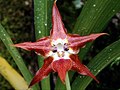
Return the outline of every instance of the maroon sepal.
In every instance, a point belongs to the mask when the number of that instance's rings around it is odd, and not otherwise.
[[[67,59],[59,59],[61,60],[57,60],[53,62],[52,66],[54,71],[58,73],[58,75],[63,83],[65,84],[65,82],[66,72],[70,70],[72,66],[71,60]]]
[[[95,39],[103,35],[108,35],[105,33],[99,33],[97,34],[91,34],[87,36],[81,36],[74,34],[69,34],[68,38],[69,46],[73,49],[77,47],[77,48],[81,48],[82,47],[88,42],[94,41]]]
[[[93,78],[98,84],[99,82],[96,78],[90,71],[86,66],[81,63],[77,55],[70,55],[70,57],[72,61],[72,68],[71,69],[76,71],[81,74],[84,75],[91,76],[89,77]]]
[[[48,57],[48,58],[44,60],[44,66],[43,64],[42,68],[39,69],[30,83],[29,86],[30,87],[35,84],[42,80],[43,79],[47,76],[48,76],[49,73],[53,71],[51,65],[51,64],[53,60],[53,58],[52,57]]]
[[[66,35],[67,31],[68,30],[66,30],[62,21],[62,19],[58,9],[56,5],[56,3],[55,1],[52,9],[52,24],[51,37],[52,40],[55,40],[59,38],[64,39],[67,37],[67,33]]]
[[[51,49],[51,46],[49,37],[45,37],[43,38],[42,38],[35,42],[26,42],[13,45],[13,46],[21,48],[27,50],[33,50],[38,54],[43,55],[41,56],[46,56],[47,54],[47,52],[48,54]]]

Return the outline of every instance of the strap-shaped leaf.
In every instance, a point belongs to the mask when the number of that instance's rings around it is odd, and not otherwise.
[[[54,0],[49,1],[51,0],[34,0],[34,23],[35,29],[36,39],[38,39],[42,37],[47,36],[52,26],[51,23],[52,8],[53,2]]]
[[[102,31],[105,26],[111,18],[114,15],[118,12],[120,11],[120,0],[87,0],[82,10],[82,12],[81,12],[79,17],[78,18],[73,31],[75,33],[79,33],[80,35],[84,35],[89,34],[94,32],[98,32]]]
[[[120,11],[120,0],[113,0],[115,1],[111,0],[88,0],[83,9],[80,16],[79,16],[77,21],[73,32],[76,32],[80,34],[81,35],[83,35],[95,32],[99,32],[103,31],[103,30],[113,15],[116,15],[114,14]],[[87,52],[88,52],[90,46],[91,46],[90,44],[88,45],[83,49],[82,48],[80,53],[81,54],[79,54],[82,59],[83,59]],[[86,88],[89,83],[87,82],[88,83],[83,83],[86,84]],[[84,90],[83,88],[80,90]],[[75,83],[74,81],[73,86]],[[76,81],[78,78],[75,80]],[[85,88],[83,85],[82,86]]]
[[[93,72],[94,75],[100,74],[98,73],[113,61],[120,57],[120,45],[119,47],[120,43],[120,40],[119,40],[117,41],[112,44],[108,46],[97,55],[92,59],[88,65],[89,69]],[[85,89],[89,84],[92,80],[92,78],[88,77],[81,77],[83,78],[77,77],[73,84],[72,85],[72,90],[85,90]]]
[[[116,13],[120,11],[120,0],[87,0],[82,10],[82,11],[79,16],[75,25],[74,30],[73,28],[73,33],[79,33],[81,35],[87,35],[94,32],[99,32],[103,31],[103,30],[109,21]],[[84,57],[88,51],[91,45],[90,46],[90,42],[85,48],[81,49],[81,50],[79,55],[81,59],[82,61]],[[61,85],[59,80],[57,80],[56,90],[60,87],[62,88],[62,87],[64,88],[62,84]]]
[[[52,25],[51,24],[52,7],[53,3],[54,0],[34,0],[34,19],[35,33],[36,39],[39,39],[40,38],[48,35],[50,31]],[[45,90],[50,90],[50,80],[49,75],[48,77],[41,81],[42,82],[41,85],[42,89]],[[39,67],[42,67],[43,63],[43,58],[40,56],[38,56],[38,61]]]
[[[32,76],[29,71],[25,65],[23,60],[16,48],[12,46],[13,44],[13,43],[10,37],[6,31],[5,31],[4,27],[0,24],[0,38],[3,42],[7,48],[9,52],[10,53],[14,60],[21,72],[28,84],[29,84],[29,83],[32,78]],[[38,90],[38,87],[35,86],[34,88],[33,86],[34,90]]]
[[[120,0],[87,0],[82,10],[82,11],[79,16],[75,25],[74,30],[73,28],[73,33],[79,33],[81,35],[86,35],[92,33],[98,32],[102,32],[109,21],[116,13],[120,11]],[[88,46],[87,46],[83,49],[81,49],[81,51],[79,55],[80,55],[81,59],[84,58],[84,57],[88,51],[90,46],[89,44]]]

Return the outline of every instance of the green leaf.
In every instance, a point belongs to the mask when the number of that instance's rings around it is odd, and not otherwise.
[[[58,89],[65,90],[66,90],[66,87],[65,86],[61,81],[59,77],[57,77],[56,85],[55,86],[55,90],[60,90]]]
[[[79,33],[81,35],[87,35],[91,33],[95,33],[102,32],[107,24],[108,24],[109,20],[118,12],[120,11],[120,0],[87,0],[77,20],[75,26],[73,30],[73,33]],[[88,44],[87,44],[85,48],[81,49],[79,55],[81,59],[82,60],[85,56],[89,49],[91,45],[91,43],[90,43]],[[61,86],[60,83],[57,83],[60,85],[58,85],[55,87],[57,88],[57,86],[62,87],[61,88],[64,86],[62,84]],[[61,82],[58,80],[57,80],[57,82]]]
[[[78,33],[81,35],[84,35],[92,33],[101,32],[102,32],[109,21],[116,13],[120,11],[120,0],[113,0],[115,1],[111,0],[88,0],[83,8],[83,9],[79,17],[78,18],[74,28],[73,32]],[[91,43],[90,43],[83,49],[81,49],[81,53],[80,51],[79,55],[82,60],[88,51],[91,45]],[[73,85],[75,85],[76,81],[78,78],[79,81],[80,79],[79,77],[79,80],[78,77],[74,82]],[[88,85],[87,83],[84,84]],[[73,86],[75,87],[77,86],[75,86]],[[82,90],[84,90],[83,88]]]
[[[119,58],[120,58],[120,45],[119,47],[120,43],[120,40],[117,41],[108,46],[97,55],[94,57],[88,65],[88,66],[90,70],[95,75],[100,74],[98,73],[102,70],[108,65],[115,60]],[[81,78],[79,77],[78,76],[72,85],[72,90],[85,90],[85,89],[89,84],[92,80],[92,78],[85,76]]]
[[[34,0],[34,17],[35,23],[34,21],[35,27],[36,40],[37,39],[39,39],[40,38],[48,35],[50,31],[51,25],[51,14],[52,10],[53,0],[49,1],[51,0]],[[50,78],[48,75],[48,77],[41,81],[41,86],[43,90],[50,90]],[[44,60],[42,57],[38,56],[38,61],[39,67],[42,67],[43,63],[43,59]]]
[[[68,73],[67,71],[65,80],[66,90],[71,90],[70,82]]]
[[[34,0],[34,19],[35,23],[34,21],[35,29],[36,39],[39,39],[40,38],[48,35],[50,31],[51,27],[51,14],[52,10],[53,0],[49,1],[51,0]]]
[[[89,34],[94,32],[98,32],[102,31],[104,27],[105,27],[108,22],[113,16],[114,15],[118,12],[120,11],[120,0],[87,0],[86,3],[83,8],[81,14],[80,12],[80,16],[78,18],[73,31],[75,33],[79,33],[80,35],[84,35]]]
[[[118,12],[120,11],[120,0],[87,0],[82,10],[82,11],[79,16],[76,22],[75,26],[73,30],[73,33],[79,33],[81,35],[87,35],[91,33],[95,33],[102,32],[107,24],[108,24],[109,20]],[[81,51],[79,55],[80,55],[80,56],[82,60],[88,51],[91,45],[87,45],[84,49],[81,49]]]
[[[3,42],[7,48],[9,52],[13,58],[14,60],[21,72],[28,84],[29,84],[32,78],[32,75],[31,74],[24,63],[22,58],[16,48],[12,46],[13,44],[13,43],[10,37],[1,24],[0,25],[0,38]],[[34,88],[33,86],[33,90],[38,90],[39,88],[35,86]]]

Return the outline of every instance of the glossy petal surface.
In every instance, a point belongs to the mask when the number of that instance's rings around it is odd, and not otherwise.
[[[52,72],[52,69],[51,64],[53,60],[53,58],[51,57],[48,58],[44,60],[44,66],[43,64],[42,68],[39,69],[34,77],[31,82],[29,86],[29,87],[40,81],[44,78],[51,72]]]
[[[83,75],[85,75],[89,76],[94,79],[98,84],[99,82],[96,78],[90,71],[86,66],[81,63],[77,55],[71,55],[70,57],[72,61],[72,70],[74,70]]]
[[[107,34],[105,33],[101,33],[97,34],[91,34],[87,36],[80,36],[76,34],[71,35],[73,34],[69,35],[68,40],[70,44],[70,47],[74,49],[76,49],[77,46],[78,50],[80,48],[84,46],[85,46],[86,43],[89,42],[93,41],[100,36],[105,35]]]
[[[38,54],[45,56],[46,56],[46,54],[50,51],[51,47],[50,41],[49,37],[44,37],[46,38],[42,38],[35,42],[26,42],[13,45],[13,46],[21,48],[27,50],[33,50]]]
[[[72,64],[70,60],[59,59],[61,60],[54,61],[52,65],[53,65],[53,70],[58,73],[58,75],[63,83],[65,83],[66,72],[70,70],[72,66]]]
[[[62,21],[61,15],[60,14],[56,5],[56,3],[54,3],[52,11],[52,24],[51,37],[52,40],[55,40],[59,38],[64,39],[68,36],[66,34],[67,32]]]

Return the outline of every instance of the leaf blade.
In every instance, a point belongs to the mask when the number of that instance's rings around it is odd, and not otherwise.
[[[113,61],[118,58],[120,57],[120,49],[119,44],[120,46],[120,40],[117,41],[108,46],[104,49],[97,55],[94,57],[88,65],[89,69],[93,72],[94,75],[100,74],[98,73]],[[84,90],[89,84],[92,80],[91,78],[87,77],[79,78],[78,76],[77,78],[72,85],[72,89],[75,90]]]
[[[47,33],[50,31],[51,25],[51,14],[52,8],[53,0],[49,1],[51,0],[34,0],[34,19],[35,23],[34,21],[35,29],[35,33],[36,39],[38,39],[42,37],[46,36],[50,33]],[[48,76],[48,77],[41,81],[41,86],[43,90],[50,90],[50,76]],[[42,67],[43,63],[43,59],[44,60],[41,56],[38,56],[38,63],[39,67]]]
[[[116,13],[120,11],[120,0],[113,0],[115,1],[111,0],[87,0],[87,2],[84,6],[81,13],[80,14],[76,22],[75,26],[73,30],[73,33],[79,33],[81,35],[86,35],[92,33],[102,32],[109,21]],[[81,51],[79,55],[80,55],[80,56],[82,60],[88,51],[91,45],[89,44],[90,45],[85,45],[87,46],[83,49],[81,49]]]
[[[16,48],[12,46],[13,44],[13,43],[10,37],[6,31],[5,31],[4,27],[0,24],[0,35],[1,33],[0,38],[3,42],[7,48],[9,52],[13,58],[14,60],[21,72],[28,84],[29,84],[30,80],[32,79],[32,75],[31,74],[24,63],[23,59],[22,58]],[[33,87],[34,90],[38,90],[38,87],[34,86],[36,87]]]
[[[118,0],[112,1],[114,0],[87,0],[87,2],[83,8],[82,12],[81,12],[80,16],[79,16],[74,28],[73,32],[75,33],[79,33],[80,35],[84,35],[92,33],[101,32],[102,32],[109,21],[116,13],[120,11],[120,1]],[[88,43],[84,49],[81,49],[81,52],[79,54],[80,58],[83,59],[88,51],[91,45],[92,45],[90,42],[89,45]],[[75,85],[75,82],[72,83]],[[82,90],[84,90],[83,88]]]

